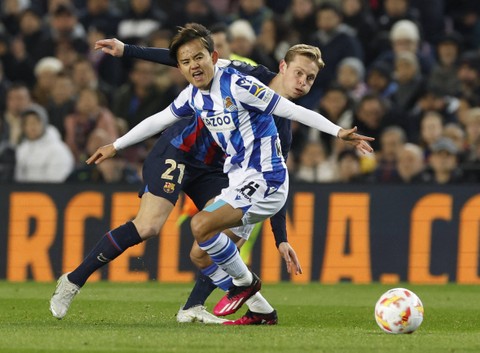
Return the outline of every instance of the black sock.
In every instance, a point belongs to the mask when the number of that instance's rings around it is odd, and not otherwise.
[[[216,287],[212,282],[210,278],[199,271],[198,274],[195,285],[186,303],[183,308],[185,310],[197,305],[203,305],[208,297],[213,291]]]
[[[132,222],[127,222],[127,223],[105,234],[78,267],[68,275],[68,279],[73,283],[81,287],[83,286],[92,273],[117,257],[121,254],[128,248],[134,245],[139,244],[142,240],[136,228]]]

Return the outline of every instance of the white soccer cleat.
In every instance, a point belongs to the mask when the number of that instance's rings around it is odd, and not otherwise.
[[[187,323],[200,322],[206,324],[221,324],[227,320],[219,318],[212,314],[207,311],[205,306],[199,305],[184,310],[181,307],[176,316],[177,322],[182,323]]]
[[[64,274],[58,279],[56,288],[50,300],[50,310],[53,316],[58,319],[62,319],[66,315],[70,305],[76,295],[80,292],[80,288],[76,285],[68,280],[68,273]]]

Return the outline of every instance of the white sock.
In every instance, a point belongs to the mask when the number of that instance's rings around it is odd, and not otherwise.
[[[205,242],[199,243],[200,248],[207,252],[215,263],[233,278],[233,283],[238,286],[247,286],[251,284],[252,280],[252,275],[241,258],[237,248],[235,244],[228,236],[221,232]]]
[[[263,314],[267,314],[271,313],[275,310],[261,294],[262,293],[258,292],[256,294],[251,297],[245,302],[249,309],[253,312]]]

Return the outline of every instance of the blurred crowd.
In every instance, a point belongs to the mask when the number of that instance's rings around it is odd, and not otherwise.
[[[122,151],[114,158],[94,167],[85,164],[85,159],[100,146],[110,143],[147,117],[165,108],[187,84],[177,69],[130,58],[115,58],[93,48],[96,40],[115,37],[128,44],[166,48],[176,28],[190,22],[198,22],[211,29],[220,57],[245,60],[253,65],[262,64],[277,73],[280,61],[290,46],[301,42],[319,47],[326,65],[319,74],[310,93],[296,102],[319,112],[344,128],[358,127],[359,132],[377,138],[372,144],[376,151],[369,155],[360,155],[337,140],[297,123],[293,123],[293,146],[287,163],[292,180],[309,182],[374,183],[422,183],[439,184],[480,182],[480,1],[461,0],[99,0],[3,0],[0,4],[0,182],[75,182],[140,183],[141,165],[155,140],[151,139]]]

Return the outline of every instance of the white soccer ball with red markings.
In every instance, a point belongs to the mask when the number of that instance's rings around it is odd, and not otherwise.
[[[395,288],[389,290],[382,295],[375,305],[375,319],[379,327],[385,332],[394,334],[411,333],[418,329],[422,322],[423,321],[424,309],[422,302],[416,294],[409,290],[404,288]]]

